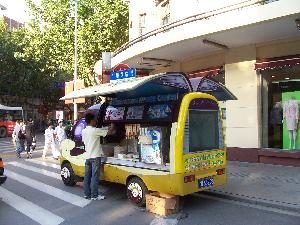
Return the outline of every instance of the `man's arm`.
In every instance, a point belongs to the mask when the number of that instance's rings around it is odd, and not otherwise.
[[[102,127],[104,128],[95,128],[96,132],[96,136],[100,136],[98,137],[102,136],[103,136],[103,137],[107,135],[108,131],[108,128],[106,127]]]

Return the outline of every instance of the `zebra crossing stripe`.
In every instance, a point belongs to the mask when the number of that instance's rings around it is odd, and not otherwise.
[[[15,180],[30,187],[38,190],[52,196],[62,200],[69,203],[80,207],[84,207],[90,203],[90,200],[85,199],[76,195],[62,190],[46,184],[22,175],[18,174],[7,169],[6,168],[5,172],[7,176],[11,179]]]
[[[33,220],[42,225],[57,225],[61,224],[64,220],[64,219],[41,207],[9,191],[2,187],[0,187],[0,192],[1,200],[26,216]]]
[[[14,147],[13,143],[4,143],[0,141],[0,147],[6,148],[9,147]],[[41,143],[40,143],[36,145],[39,146],[41,147],[45,145]]]
[[[13,147],[9,147],[11,148],[0,148],[0,152],[8,152],[13,151],[16,149]]]
[[[7,153],[14,153],[17,151],[15,150],[12,150],[8,151],[0,151],[0,153],[4,154]],[[36,149],[32,152],[41,152],[44,150],[42,149]],[[25,152],[27,151],[22,151]]]
[[[35,164],[42,165],[48,167],[54,168],[57,169],[61,169],[61,166],[57,164],[46,162],[41,161],[36,159],[26,159],[24,160]]]
[[[14,145],[10,144],[4,144],[3,146],[2,142],[0,145],[1,149],[14,148]]]
[[[14,144],[11,142],[0,142],[1,146],[12,146]]]
[[[61,177],[59,173],[52,172],[44,169],[39,168],[32,166],[26,165],[22,163],[16,162],[8,162],[7,164],[13,165],[13,166],[28,170],[47,176],[60,180],[61,180]]]

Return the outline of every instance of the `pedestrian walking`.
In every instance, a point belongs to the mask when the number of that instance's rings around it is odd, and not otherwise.
[[[49,122],[48,127],[45,131],[45,145],[43,151],[43,155],[41,156],[45,159],[47,152],[49,149],[50,147],[52,154],[52,155],[54,159],[58,159],[58,155],[55,146],[55,134],[54,132],[52,123],[50,123]]]
[[[21,121],[17,120],[15,125],[14,128],[12,135],[12,141],[15,148],[16,150],[16,141],[18,133],[20,129],[20,122]]]
[[[84,188],[84,198],[88,199],[97,200],[101,200],[106,199],[104,195],[99,194],[98,189],[98,184],[100,172],[101,158],[104,155],[102,149],[100,142],[100,136],[106,136],[107,130],[106,132],[102,129],[94,127],[96,123],[94,115],[90,113],[86,113],[85,119],[87,126],[82,132],[82,140],[85,145],[85,149],[87,157],[86,160],[85,165]]]
[[[21,158],[21,154],[19,154],[25,150],[25,129],[24,131],[23,127],[24,129],[23,122],[20,123],[21,126],[19,131],[18,132],[16,144],[16,149],[18,159],[19,158]]]
[[[58,125],[55,129],[55,132],[54,132],[56,136],[57,146],[58,150],[60,154],[62,153],[61,150],[61,145],[62,141],[66,139],[66,135],[65,128],[63,125],[63,120],[59,120]]]
[[[35,130],[34,126],[33,121],[32,119],[29,119],[28,123],[26,125],[25,129],[26,145],[27,158],[32,158],[33,142],[35,142],[35,138],[36,136],[35,134]]]

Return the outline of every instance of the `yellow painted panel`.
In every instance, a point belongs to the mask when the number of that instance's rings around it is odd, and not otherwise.
[[[217,151],[201,152],[193,153],[189,154],[185,154],[183,157],[184,163],[184,168],[185,172],[191,172],[199,170],[205,170],[210,168],[219,167],[225,167],[226,165],[226,152],[223,150],[215,150]]]
[[[217,104],[217,99],[213,96],[208,94],[197,92],[193,92],[195,93],[190,93],[184,96],[184,97],[181,104],[179,113],[178,118],[178,122],[176,135],[175,146],[176,144],[175,151],[175,173],[184,173],[183,149],[184,131],[186,119],[188,111],[189,106],[191,101],[196,98],[205,98],[214,100]]]

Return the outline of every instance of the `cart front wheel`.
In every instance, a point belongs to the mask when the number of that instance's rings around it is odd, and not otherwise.
[[[140,207],[141,207],[145,206],[146,202],[146,195],[148,192],[148,190],[146,186],[143,181],[140,178],[136,177],[132,177],[127,183],[127,196],[129,200],[131,203]]]
[[[61,175],[63,183],[67,186],[74,186],[76,183],[75,178],[76,178],[73,170],[70,164],[71,163],[64,163],[61,169]]]

